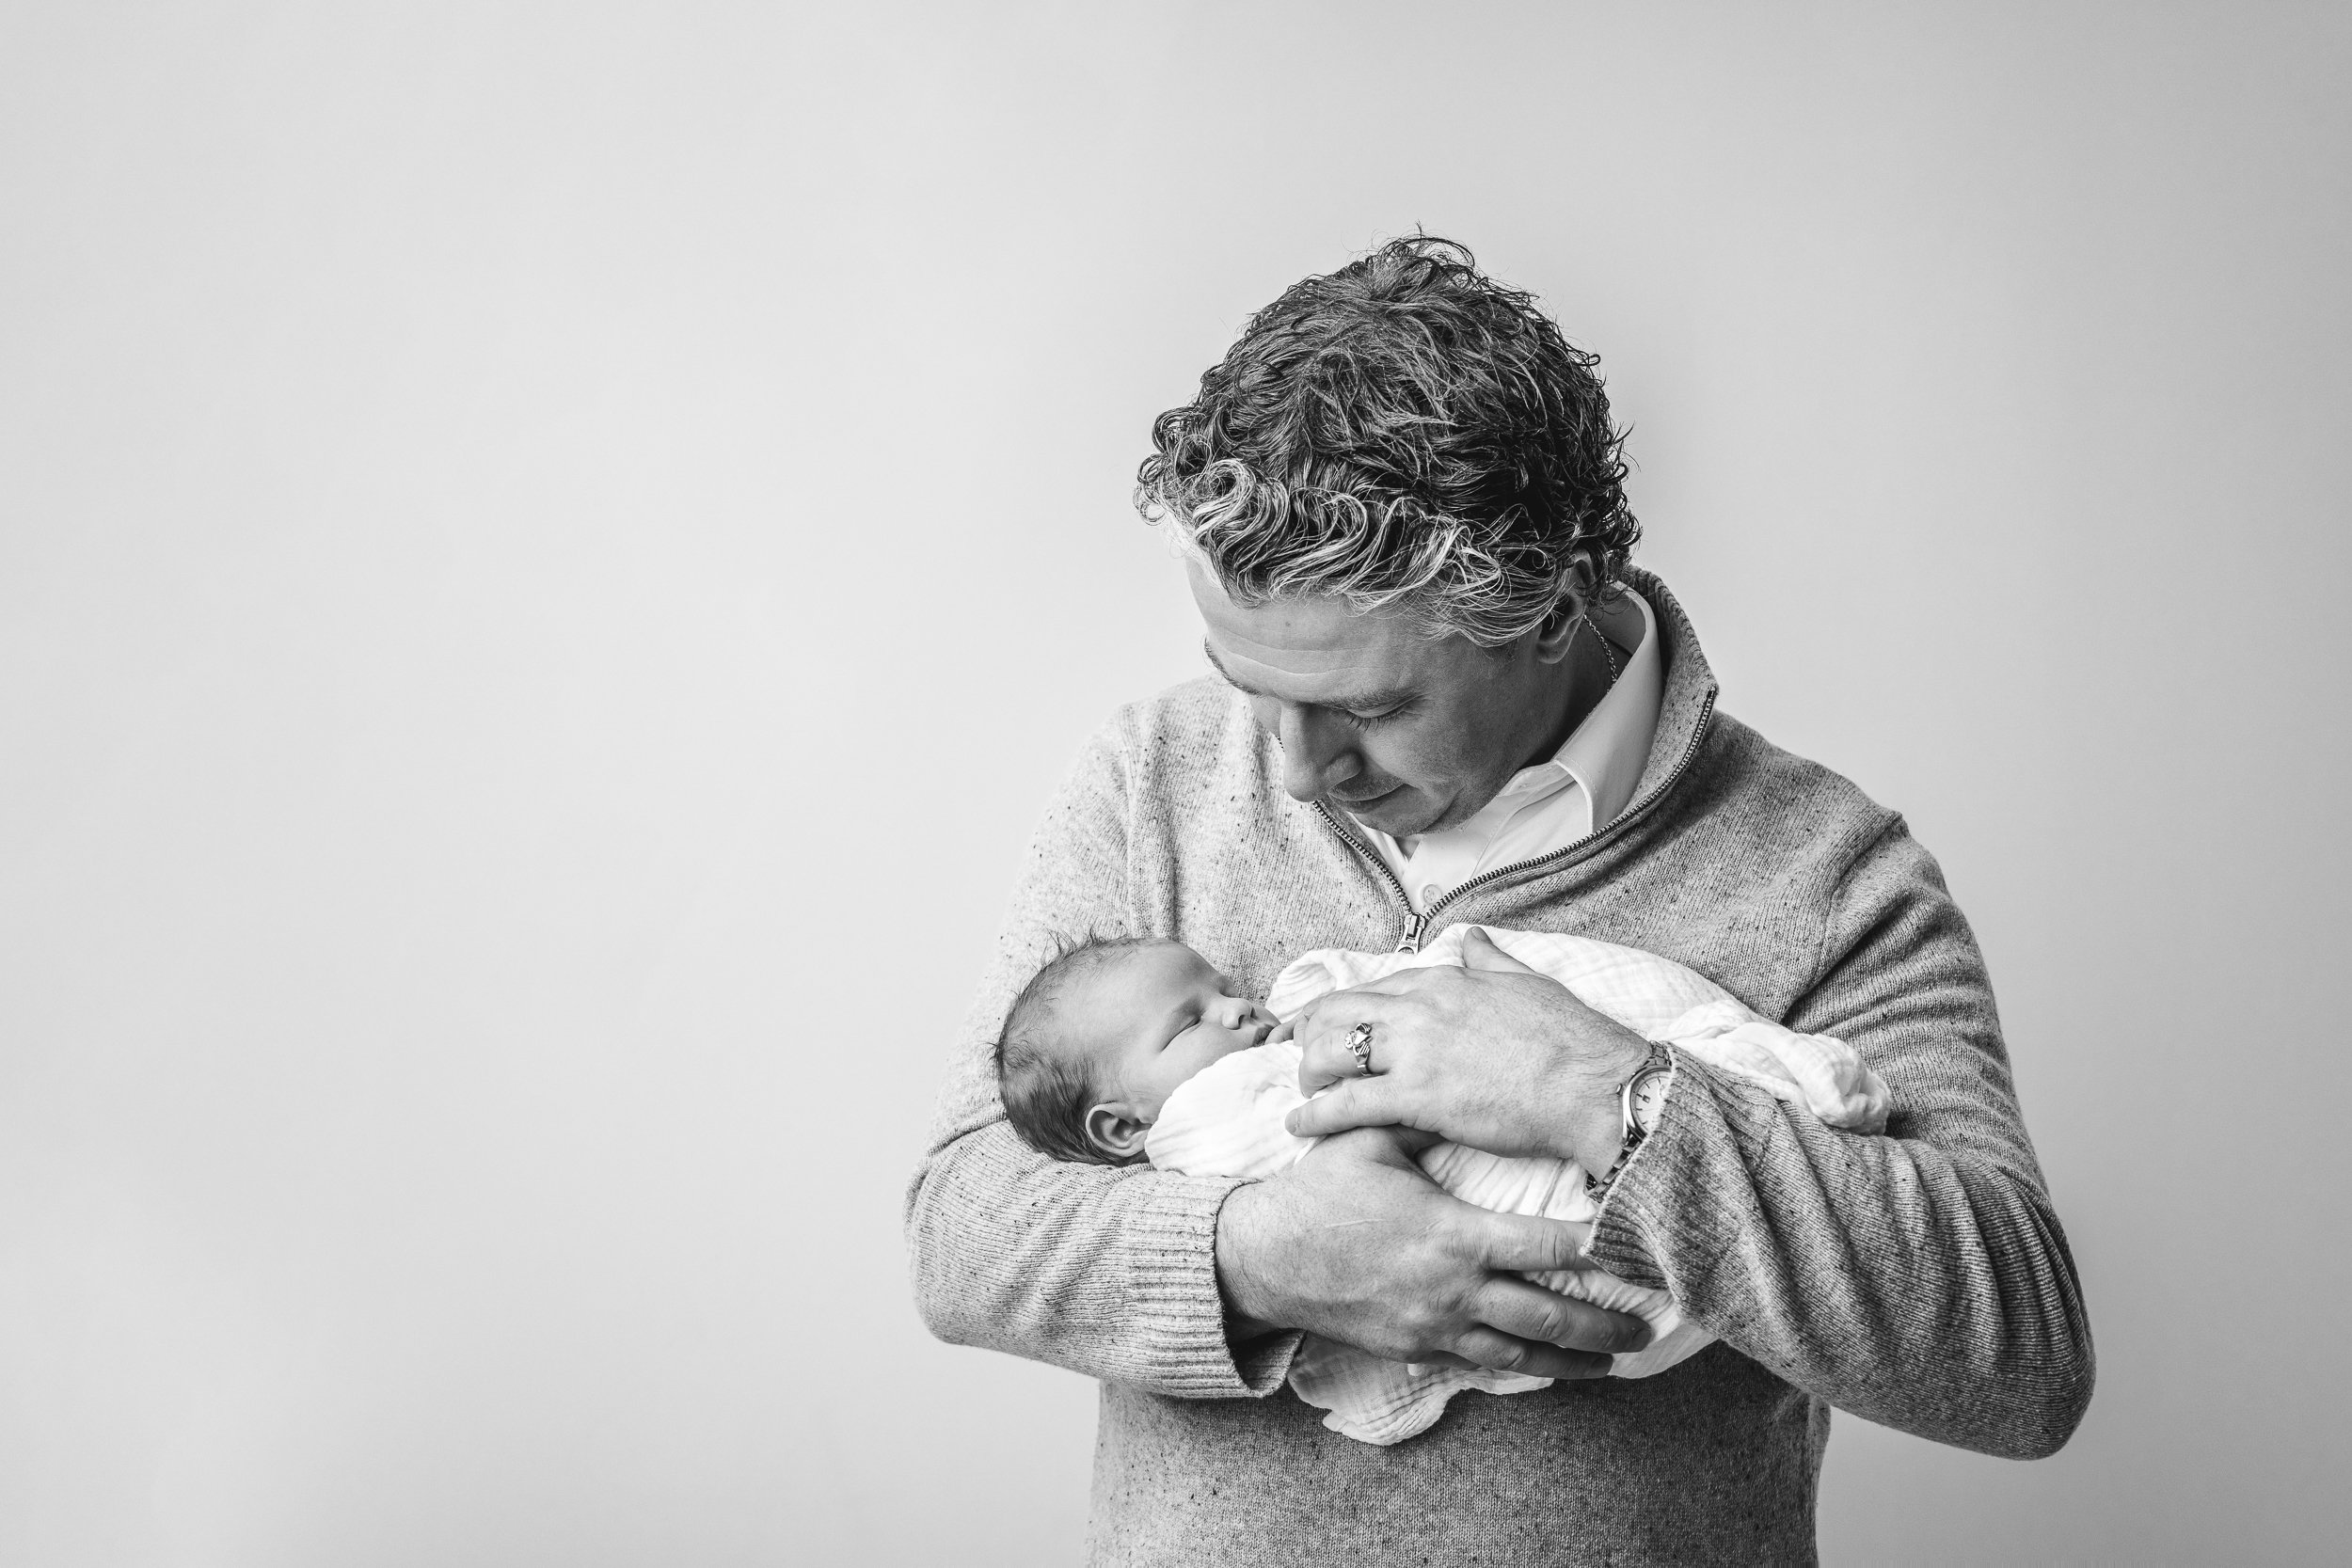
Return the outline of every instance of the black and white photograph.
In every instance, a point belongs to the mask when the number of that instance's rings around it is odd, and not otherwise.
[[[2351,1064],[2340,1003],[2352,916],[2352,8],[2315,4],[1076,4],[12,2],[0,5],[0,1568],[1670,1568],[1674,1565],[2324,1564],[2352,1557]]]

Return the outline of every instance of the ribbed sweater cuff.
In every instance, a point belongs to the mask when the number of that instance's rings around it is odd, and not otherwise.
[[[1228,1336],[1225,1307],[1216,1275],[1216,1227],[1221,1206],[1240,1181],[1228,1178],[1162,1177],[1123,1230],[1122,1242],[1129,1253],[1130,1315],[1144,1334],[1146,1368],[1141,1381],[1153,1390],[1182,1398],[1246,1398],[1264,1396],[1282,1384],[1300,1338],[1295,1331],[1248,1342],[1238,1358]]]
[[[1663,1291],[1702,1275],[1737,1237],[1752,1208],[1752,1173],[1779,1126],[1779,1107],[1769,1094],[1717,1074],[1686,1052],[1679,1052],[1659,1128],[1644,1142],[1612,1185],[1593,1228],[1585,1252],[1605,1270],[1632,1284]]]

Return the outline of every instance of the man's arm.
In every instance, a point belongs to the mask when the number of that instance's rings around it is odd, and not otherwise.
[[[1058,1164],[1030,1151],[1001,1120],[936,1149],[918,1174],[907,1209],[917,1307],[930,1331],[946,1341],[999,1350],[1181,1398],[1250,1397],[1270,1392],[1285,1377],[1295,1334],[1263,1338],[1236,1350],[1230,1346],[1214,1265],[1217,1210],[1237,1180]]]
[[[2021,1120],[1983,960],[1933,862],[1896,819],[1859,856],[1842,881],[1815,983],[1785,1022],[1793,1029],[1844,1038],[1892,1086],[1896,1108],[1885,1136],[1860,1137],[1833,1131],[1748,1085],[1682,1056],[1661,1122],[1615,1183],[1594,1231],[1591,1257],[1628,1281],[1668,1289],[1694,1318],[1793,1384],[1868,1419],[1946,1443],[2010,1458],[2054,1453],[2075,1430],[2091,1394],[2095,1361],[2078,1278]]]
[[[1229,1346],[1216,1275],[1214,1240],[1219,1209],[1237,1180],[1057,1163],[1026,1147],[1005,1120],[993,1074],[992,1043],[1013,997],[1061,942],[1130,931],[1126,768],[1112,734],[1094,736],[1056,795],[1027,853],[991,964],[953,1051],[925,1157],[911,1184],[904,1212],[917,1306],[926,1324],[942,1339],[1005,1351],[1180,1397],[1243,1397],[1270,1391],[1284,1376],[1295,1335],[1258,1342],[1240,1362]]]
[[[1128,785],[1120,748],[1108,734],[1091,743],[1056,799],[1029,853],[992,966],[954,1053],[928,1152],[911,1185],[905,1212],[918,1308],[933,1334],[1180,1397],[1262,1396],[1282,1383],[1298,1334],[1264,1332],[1255,1317],[1406,1359],[1462,1359],[1558,1377],[1605,1373],[1607,1352],[1640,1348],[1647,1334],[1641,1321],[1537,1289],[1514,1273],[1574,1266],[1583,1227],[1480,1210],[1446,1196],[1380,1132],[1343,1141],[1280,1176],[1248,1187],[1235,1213],[1226,1212],[1238,1180],[1057,1163],[1029,1149],[1004,1121],[990,1044],[1010,1001],[1060,939],[1139,930],[1140,913],[1129,907]]]
[[[1629,1282],[1670,1291],[1689,1315],[1808,1392],[1887,1425],[1980,1451],[2028,1458],[2056,1450],[2077,1424],[2091,1390],[2093,1355],[2077,1281],[2018,1113],[1983,963],[1931,861],[1891,816],[1841,876],[1810,987],[1786,1022],[1797,1031],[1839,1037],[1890,1085],[1896,1103],[1884,1136],[1841,1133],[1757,1086],[1680,1053],[1661,1120],[1614,1181],[1596,1224],[1587,1257]],[[1505,959],[1412,972],[1320,999],[1297,1022],[1310,1072],[1334,1085],[1290,1115],[1299,1136],[1397,1123],[1503,1154],[1554,1154],[1600,1171],[1614,1160],[1623,1129],[1614,1091],[1647,1053],[1638,1036]],[[1361,1076],[1338,1054],[1341,1033],[1362,1022],[1374,1025],[1375,1075]]]

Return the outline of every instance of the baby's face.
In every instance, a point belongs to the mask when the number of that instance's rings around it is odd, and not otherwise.
[[[1178,1085],[1221,1057],[1263,1043],[1279,1021],[1258,1003],[1231,994],[1233,987],[1198,954],[1177,942],[1152,942],[1120,953],[1090,974],[1063,1023],[1067,1038],[1094,1063],[1097,1082],[1106,1098],[1123,1100],[1135,1120],[1155,1120],[1168,1095]]]

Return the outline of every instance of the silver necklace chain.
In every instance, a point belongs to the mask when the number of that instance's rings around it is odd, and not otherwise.
[[[1619,657],[1614,647],[1591,620],[1589,614],[1580,614],[1579,623],[1600,644],[1610,674],[1610,682],[1613,687],[1621,673]]]

